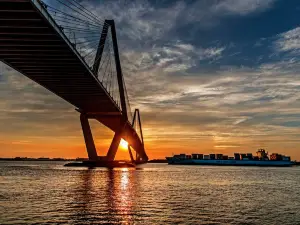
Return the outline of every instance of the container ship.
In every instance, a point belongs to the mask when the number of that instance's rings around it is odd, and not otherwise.
[[[257,155],[253,157],[252,153],[234,153],[234,157],[230,157],[226,155],[220,154],[211,154],[207,155],[199,154],[190,154],[192,155],[183,154],[175,155],[171,157],[166,157],[168,164],[183,165],[209,165],[232,166],[253,166],[284,167],[291,166],[295,164],[295,162],[292,162],[290,156],[287,156],[276,153],[271,154],[269,158],[268,153],[263,149],[259,149],[256,153]]]

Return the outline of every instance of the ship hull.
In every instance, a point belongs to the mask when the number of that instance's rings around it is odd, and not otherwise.
[[[287,167],[292,166],[295,164],[293,162],[289,161],[277,161],[267,160],[263,161],[261,160],[257,161],[253,160],[215,160],[209,159],[211,160],[188,159],[184,159],[178,160],[179,159],[174,159],[171,157],[167,157],[168,164],[175,165],[206,165],[227,166],[252,166],[273,167]]]

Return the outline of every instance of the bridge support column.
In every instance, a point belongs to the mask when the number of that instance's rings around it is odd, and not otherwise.
[[[136,162],[140,162],[141,160],[141,158],[137,152],[136,154]]]
[[[131,148],[128,144],[128,149],[130,157],[130,158],[133,164],[135,162],[131,149]]]
[[[89,159],[90,160],[94,161],[98,160],[97,152],[95,146],[91,130],[88,119],[88,117],[82,113],[81,112],[80,118],[82,129],[85,141],[87,151]]]
[[[107,153],[107,160],[109,161],[113,161],[117,152],[121,139],[122,135],[122,132],[116,132],[114,136],[111,144],[109,149]]]

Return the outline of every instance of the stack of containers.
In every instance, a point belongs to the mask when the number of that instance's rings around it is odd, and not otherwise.
[[[253,157],[252,153],[247,153],[247,157],[250,161],[251,159],[252,161]]]
[[[216,159],[222,160],[221,159],[223,158],[223,154],[216,154]]]
[[[223,155],[222,159],[224,160],[228,160],[228,155]]]
[[[215,158],[215,154],[210,154],[209,156],[211,160],[214,160]]]
[[[247,155],[243,153],[240,154],[240,159],[243,160],[245,160],[247,157]]]
[[[234,153],[234,159],[236,160],[240,160],[240,154],[238,153]]]
[[[198,154],[192,154],[192,159],[198,159]]]
[[[210,155],[204,155],[203,158],[205,160],[209,160],[210,159]]]
[[[198,154],[198,159],[202,160],[203,158],[203,154]]]

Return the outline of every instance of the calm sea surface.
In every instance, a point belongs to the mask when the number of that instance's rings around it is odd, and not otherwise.
[[[65,168],[61,162],[2,162],[0,164],[0,224],[158,224],[282,224],[300,224],[300,167],[286,168],[225,167],[193,166],[169,166],[165,164],[148,164],[135,169],[120,169],[110,170],[102,168],[93,169],[73,168]]]

